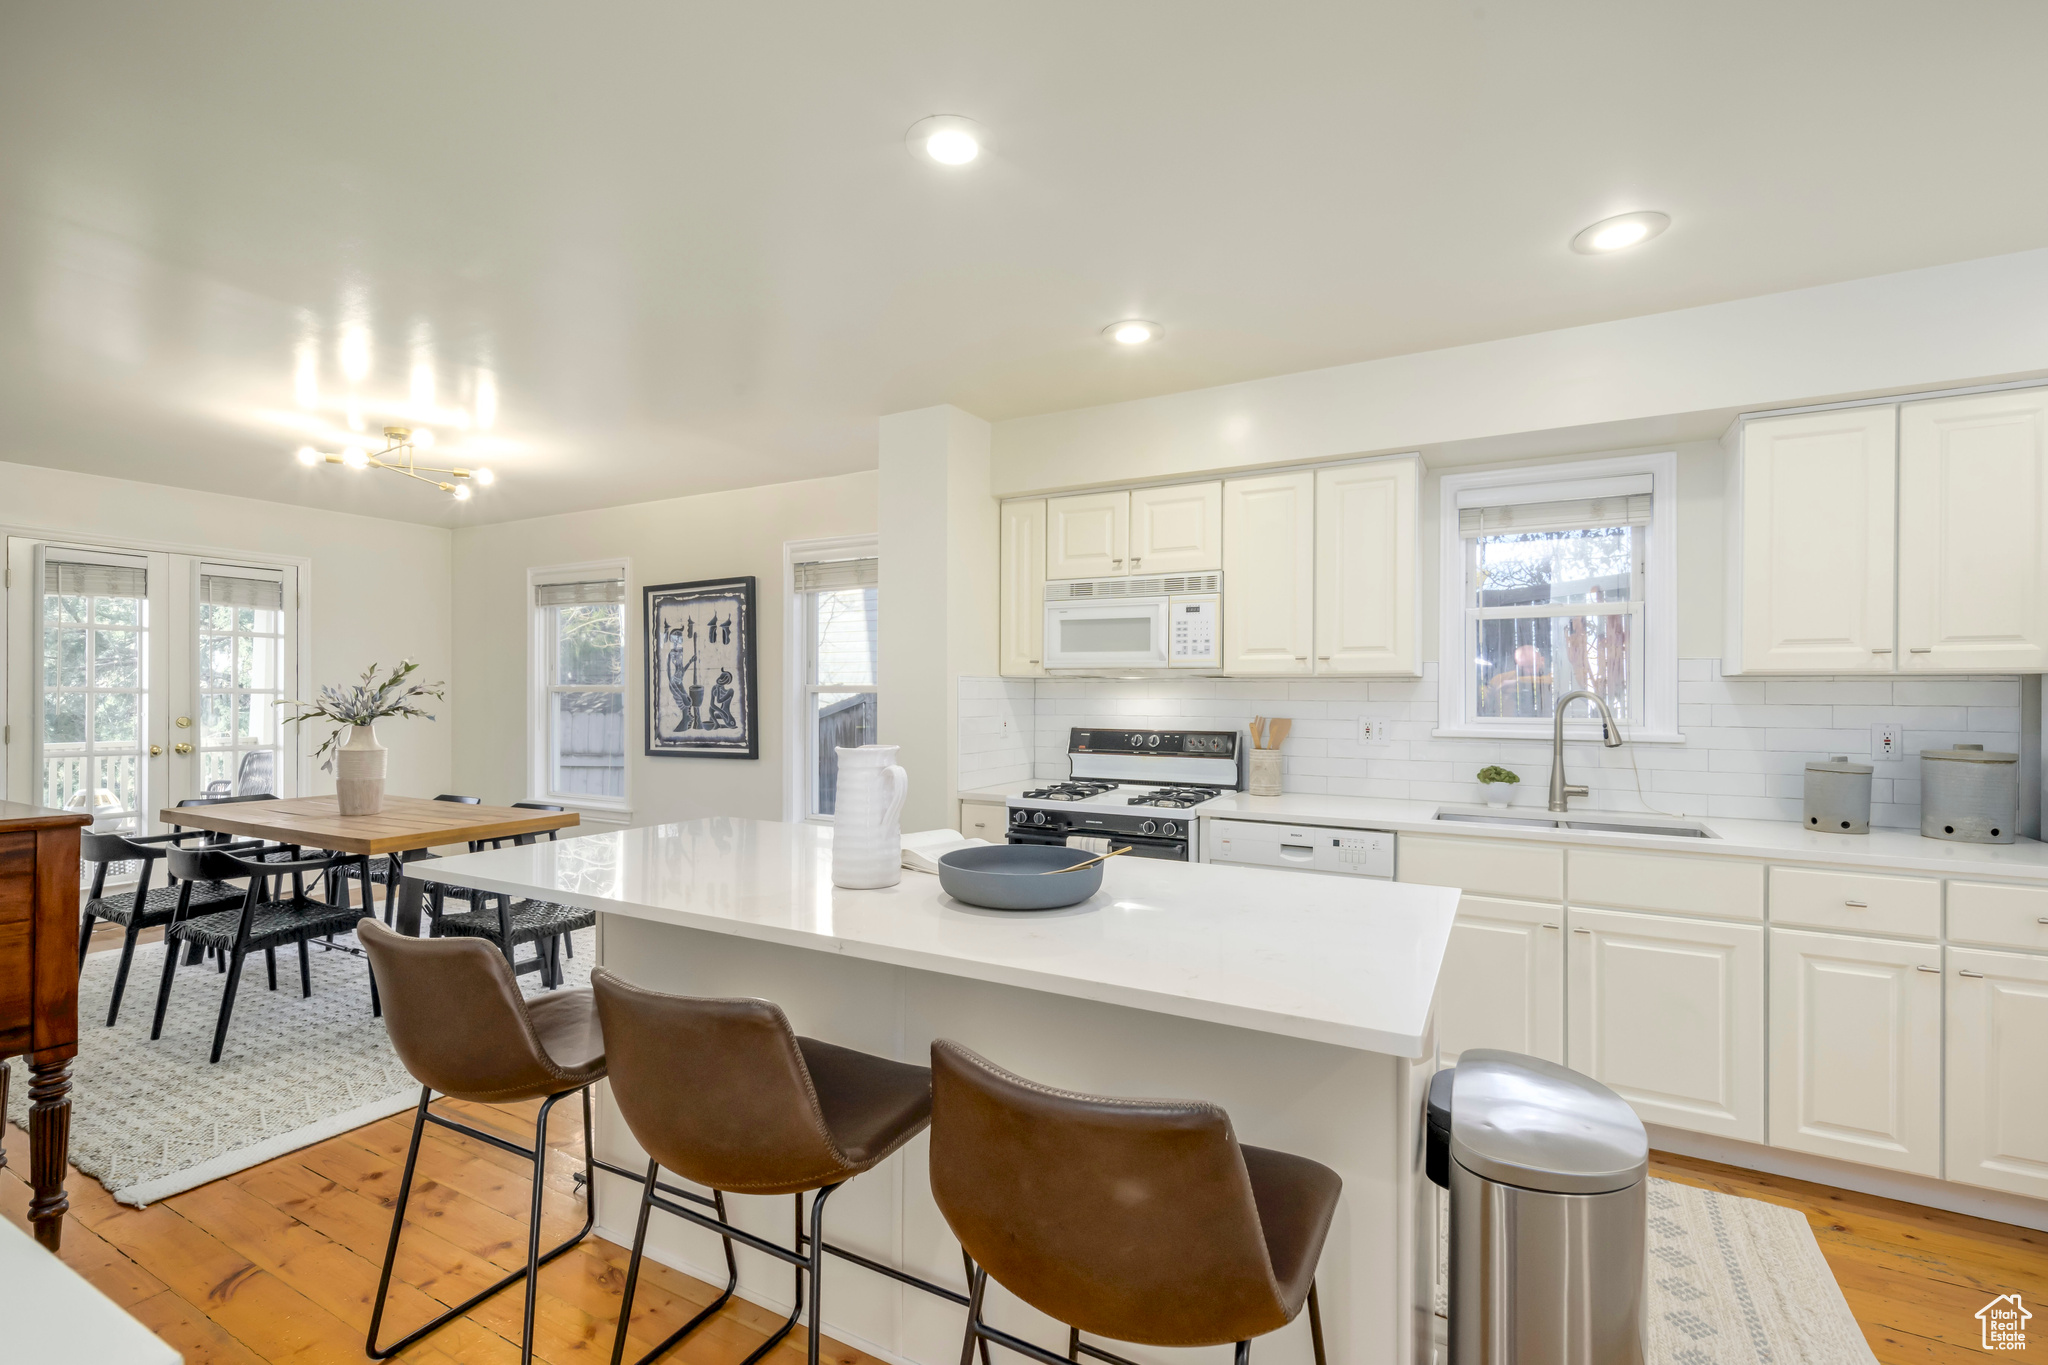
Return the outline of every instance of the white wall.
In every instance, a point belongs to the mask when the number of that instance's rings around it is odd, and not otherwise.
[[[527,798],[528,568],[623,557],[629,561],[627,616],[627,783],[634,824],[646,824],[723,814],[777,821],[783,817],[785,612],[783,548],[785,541],[870,533],[876,529],[876,474],[863,472],[833,478],[780,484],[457,530],[453,550],[453,602],[458,682],[463,702],[453,759],[457,788],[499,802]],[[758,760],[645,757],[640,588],[647,585],[748,575],[756,576],[760,752]],[[885,725],[890,701],[881,701]]]
[[[1478,443],[1540,444],[1535,435],[1562,429],[1635,424],[1669,425],[1672,431],[1600,441],[1602,445],[1713,435],[1733,411],[2048,372],[2048,248],[1690,309],[998,423],[994,427],[992,485],[999,496],[1179,476],[1207,471]],[[1708,423],[1676,421],[1690,414],[1720,414]]]
[[[310,653],[300,680],[301,696],[310,696],[320,684],[351,681],[372,662],[390,665],[402,657],[418,659],[424,679],[453,681],[450,636],[450,530],[20,464],[0,463],[0,525],[107,542],[311,559],[310,578],[301,588],[310,620]],[[389,747],[389,789],[402,793],[434,794],[449,790],[457,695],[452,686],[438,722],[402,721],[380,723],[379,739]],[[309,793],[332,792],[333,778],[309,763],[301,764]],[[306,726],[308,752],[325,734]],[[392,497],[421,496],[406,488],[392,488]]]

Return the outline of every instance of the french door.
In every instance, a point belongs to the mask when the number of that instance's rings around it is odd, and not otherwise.
[[[97,831],[155,832],[155,812],[183,798],[299,792],[299,744],[283,728],[279,703],[297,695],[298,587],[296,566],[10,535],[7,542],[6,650],[7,798],[93,814]]]

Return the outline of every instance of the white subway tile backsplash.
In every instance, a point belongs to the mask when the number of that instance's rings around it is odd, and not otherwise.
[[[1498,762],[1522,776],[1512,803],[1541,808],[1549,779],[1550,746],[1546,740],[1438,737],[1435,664],[1421,680],[1207,679],[1108,681],[961,679],[961,788],[1068,776],[1067,744],[1070,728],[1131,723],[1155,728],[1242,729],[1255,714],[1295,720],[1284,752],[1283,783],[1288,791],[1475,803],[1483,798],[1476,770]],[[1605,748],[1589,741],[1568,744],[1567,771],[1593,790],[1583,808],[1731,818],[1800,819],[1806,762],[1840,753],[1869,761],[1873,724],[1902,726],[1902,756],[1874,764],[1872,823],[1892,827],[1918,826],[1920,750],[1967,742],[2011,750],[2019,743],[2019,687],[2013,678],[1882,679],[1863,676],[1785,680],[1722,677],[1717,659],[1680,660],[1680,725],[1686,743]],[[1359,719],[1380,721],[1379,739],[1359,741]]]

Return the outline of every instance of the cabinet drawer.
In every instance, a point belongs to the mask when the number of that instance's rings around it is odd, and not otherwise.
[[[1947,933],[1951,942],[2048,951],[2048,888],[1951,881],[1948,885],[1949,924]]]
[[[1569,899],[1574,904],[1671,912],[1760,922],[1764,916],[1764,866],[1726,859],[1574,848],[1568,853]]]
[[[8,833],[0,836],[0,923],[32,919],[34,910],[36,851],[36,841],[34,833]]]
[[[1846,930],[1853,932],[1930,939],[1939,938],[1941,917],[1941,883],[1932,879],[1787,868],[1783,866],[1770,868],[1770,911],[1772,924]]]
[[[1398,881],[1453,887],[1470,892],[1527,900],[1562,902],[1564,861],[1563,849],[1495,840],[1406,835],[1398,836]]]
[[[961,800],[958,829],[968,838],[978,838],[994,842],[1002,842],[1006,839],[1007,823],[1007,809],[1005,805],[977,801]]]
[[[26,922],[0,923],[0,1047],[8,1053],[26,1049],[31,1039],[34,1016],[32,987],[33,975],[33,926]]]

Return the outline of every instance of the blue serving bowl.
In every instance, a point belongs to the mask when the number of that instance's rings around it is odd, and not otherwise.
[[[1077,849],[1057,846],[1000,844],[959,849],[943,854],[938,861],[941,886],[951,896],[964,903],[988,909],[1011,911],[1036,911],[1070,906],[1088,898],[1101,887],[1104,863],[1074,872],[1048,876],[1044,874],[1085,862],[1096,855]]]

